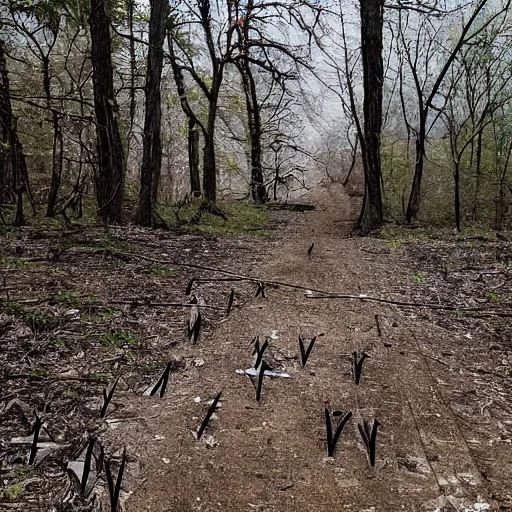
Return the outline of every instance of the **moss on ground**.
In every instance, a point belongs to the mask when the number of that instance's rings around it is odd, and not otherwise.
[[[220,202],[216,205],[228,220],[224,220],[220,215],[215,215],[208,211],[204,211],[199,217],[198,213],[201,207],[201,201],[195,201],[191,204],[184,206],[161,206],[159,213],[171,227],[177,227],[192,232],[223,236],[235,236],[244,235],[270,237],[270,233],[264,229],[270,218],[270,213],[266,206],[242,202]]]

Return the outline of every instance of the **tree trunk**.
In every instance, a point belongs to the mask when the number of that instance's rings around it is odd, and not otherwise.
[[[200,135],[194,117],[188,117],[188,151],[189,163],[190,185],[190,189],[192,197],[200,197],[201,193],[201,188],[199,166],[199,141]]]
[[[409,198],[406,214],[406,222],[411,223],[413,219],[417,216],[420,206],[422,177],[424,165],[426,126],[426,114],[422,112],[420,120],[419,132],[416,137],[415,166],[413,181]]]
[[[214,132],[213,128],[208,130],[205,136],[205,143],[203,151],[203,189],[205,197],[208,201],[216,202],[216,167],[214,141]]]
[[[208,123],[204,134],[205,140],[205,144],[203,154],[203,192],[206,199],[214,203],[216,202],[216,189],[217,175],[215,151],[215,124],[218,105],[218,97],[222,80],[223,68],[216,70],[211,90],[211,95],[209,99]]]
[[[461,232],[461,218],[460,195],[460,164],[457,160],[454,167],[454,202],[455,220],[457,232]]]
[[[142,162],[138,217],[138,223],[144,226],[155,226],[156,216],[155,211],[162,160],[161,133],[161,79],[164,55],[163,48],[166,31],[166,25],[169,9],[168,0],[150,0],[149,45],[145,91],[146,95],[145,118],[143,140],[143,157]]]
[[[262,150],[261,143],[262,128],[261,127],[261,119],[255,82],[252,74],[248,57],[248,49],[244,49],[244,57],[241,61],[238,67],[241,74],[246,101],[246,106],[250,139],[251,147],[251,192],[254,203],[264,203],[267,199],[267,195],[265,187],[261,159]]]
[[[201,123],[195,115],[188,102],[185,85],[185,80],[182,71],[175,54],[171,29],[167,33],[168,46],[171,65],[182,109],[188,120],[188,150],[190,179],[191,195],[198,197],[201,195],[201,188],[199,170],[199,135],[198,126],[202,131],[206,139],[206,131]]]
[[[476,156],[475,171],[476,182],[475,187],[475,193],[473,201],[472,212],[472,217],[474,221],[478,221],[478,208],[480,192],[481,180],[481,172],[482,150],[482,146],[483,130],[479,130],[477,138]]]
[[[23,211],[23,193],[28,189],[28,173],[22,145],[18,137],[10,99],[10,87],[4,51],[4,41],[0,39],[0,123],[2,148],[0,148],[0,200],[11,203],[16,202],[17,207],[14,225],[19,226],[25,223]]]
[[[46,217],[55,217],[55,209],[62,181],[63,161],[63,138],[57,113],[53,110],[52,114],[53,136],[52,165],[52,172],[49,196],[48,197],[47,210]]]
[[[361,33],[364,93],[363,111],[364,115],[364,144],[362,144],[362,151],[365,180],[365,193],[363,205],[358,224],[362,233],[368,233],[380,227],[383,222],[383,214],[381,182],[380,140],[382,125],[382,107],[383,67],[382,53],[383,45],[383,0],[360,0]]]
[[[55,217],[55,209],[62,180],[63,160],[63,139],[58,114],[52,107],[51,90],[50,57],[47,55],[42,58],[43,70],[43,89],[45,94],[46,104],[47,108],[51,111],[51,121],[53,132],[52,163],[52,168],[50,190],[48,197],[46,217]]]
[[[117,119],[118,113],[115,97],[113,79],[112,54],[110,28],[110,20],[106,10],[105,0],[91,0],[90,24],[91,44],[91,57],[93,73],[94,104],[95,108],[98,162],[98,168],[95,174],[95,190],[99,216],[106,222],[120,222],[122,218],[122,210],[125,174],[125,164],[123,148]]]
[[[0,39],[0,124],[1,128],[0,149],[0,202],[5,203],[14,203],[16,199],[15,192],[16,173],[15,168],[16,163],[14,151],[13,138],[13,117],[10,99],[10,88],[4,52],[4,42]]]

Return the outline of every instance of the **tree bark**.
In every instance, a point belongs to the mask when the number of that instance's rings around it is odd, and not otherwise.
[[[17,206],[14,225],[19,226],[25,223],[22,197],[28,186],[28,172],[22,145],[18,137],[16,129],[16,121],[13,114],[10,96],[10,87],[4,49],[4,41],[0,39],[0,125],[1,129],[0,166],[0,200],[11,203],[15,202]]]
[[[192,197],[200,197],[201,193],[201,187],[199,165],[199,139],[200,135],[195,118],[188,116],[188,151],[189,163],[190,185],[190,189]]]
[[[460,163],[455,161],[454,176],[454,203],[455,221],[457,233],[461,231],[461,216],[460,193]]]
[[[163,46],[165,39],[167,18],[169,11],[169,0],[150,0],[149,45],[145,92],[146,96],[145,117],[143,140],[143,157],[141,169],[141,175],[138,218],[138,223],[144,226],[154,227],[157,220],[155,211],[162,160],[161,133],[161,80],[164,55]]]
[[[383,212],[381,182],[380,140],[382,125],[382,90],[384,77],[382,53],[383,47],[383,16],[384,4],[383,0],[360,0],[361,32],[364,96],[363,109],[364,119],[362,153],[365,181],[365,194],[362,209],[357,226],[364,235],[380,227],[383,222]]]
[[[63,166],[63,138],[58,113],[52,108],[51,87],[51,82],[50,59],[49,55],[42,56],[43,80],[43,87],[45,95],[47,108],[51,111],[51,121],[53,132],[52,163],[52,169],[50,191],[48,196],[46,217],[55,217],[55,210],[59,192],[61,187]]]
[[[205,144],[203,150],[203,189],[205,198],[212,202],[216,202],[216,166],[214,140],[214,131],[212,127],[205,134]]]
[[[112,51],[110,28],[110,20],[106,10],[105,0],[91,0],[90,24],[91,46],[91,57],[93,73],[94,104],[95,108],[98,162],[98,167],[95,173],[95,191],[98,208],[98,215],[106,222],[121,222],[124,189],[125,169],[124,153],[118,123],[118,111],[115,99],[113,76],[113,68],[111,59]]]
[[[246,106],[251,149],[251,192],[254,203],[265,203],[267,199],[267,195],[264,183],[263,170],[261,160],[262,149],[261,142],[262,130],[260,113],[255,82],[251,71],[247,53],[249,49],[245,49],[243,58],[238,66],[242,77],[242,81],[246,100]]]

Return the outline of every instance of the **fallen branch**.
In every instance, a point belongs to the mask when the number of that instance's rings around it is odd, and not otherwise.
[[[70,381],[90,382],[97,383],[105,383],[105,379],[97,377],[89,377],[71,376],[49,375],[35,375],[29,374],[22,373],[18,374],[8,374],[2,377],[0,380],[4,381],[20,379],[45,380]]]
[[[483,311],[488,314],[505,317],[512,316],[512,314],[496,312],[485,312],[488,306],[477,307],[448,305],[413,302],[395,300],[364,295],[356,295],[326,292],[326,291],[276,280],[267,280],[260,277],[256,277],[243,275],[227,270],[208,266],[171,260],[171,261],[154,258],[147,256],[136,254],[117,252],[121,257],[132,258],[138,258],[153,263],[169,265],[188,268],[192,268],[225,274],[241,280],[283,287],[306,291],[305,296],[310,299],[347,299],[381,303],[406,307],[420,307],[438,310],[463,311],[471,311],[478,312]]]
[[[112,300],[107,303],[103,302],[92,302],[82,301],[80,296],[74,297],[70,300],[78,302],[69,302],[52,296],[44,298],[20,300],[12,300],[8,301],[4,299],[0,299],[0,305],[4,304],[9,305],[10,303],[23,304],[39,304],[43,303],[58,304],[66,304],[71,307],[82,308],[107,308],[111,305],[127,305],[135,307],[145,306],[166,307],[180,307],[189,308],[196,306],[204,308],[220,310],[224,311],[225,307],[216,306],[201,304],[195,304],[176,302],[155,302],[142,298],[125,299],[117,300]]]
[[[294,284],[273,280],[268,280],[257,277],[242,275],[228,270],[196,264],[179,262],[172,260],[163,260],[138,254],[119,252],[114,253],[122,257],[133,258],[138,258],[153,263],[162,264],[187,268],[193,268],[212,272],[216,272],[231,276],[237,280],[243,280],[257,283],[262,282],[266,284],[313,292],[323,294],[330,293],[325,291]],[[194,281],[200,281],[198,279]]]
[[[416,302],[401,301],[397,300],[376,297],[360,294],[362,295],[338,294],[330,294],[328,293],[319,295],[305,294],[306,297],[310,299],[347,299],[360,300],[364,302],[376,302],[407,307],[422,307],[432,309],[458,311],[485,311],[486,307],[459,306],[453,305],[447,305]]]

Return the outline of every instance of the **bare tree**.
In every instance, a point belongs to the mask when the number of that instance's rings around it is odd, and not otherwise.
[[[414,58],[408,53],[408,59],[415,81],[418,98],[419,117],[418,124],[416,131],[416,159],[413,180],[406,213],[406,221],[410,223],[417,216],[420,206],[421,190],[421,186],[423,174],[425,153],[425,146],[427,131],[427,120],[432,107],[443,82],[454,61],[462,48],[478,35],[485,27],[481,27],[472,33],[470,31],[475,21],[484,8],[488,0],[481,0],[475,8],[467,22],[464,23],[459,37],[454,47],[449,53],[428,94],[424,92],[423,88],[419,85],[418,72],[418,60]],[[498,13],[493,16],[498,16],[508,11],[510,0]]]
[[[232,38],[235,25],[233,21],[233,3],[216,4],[216,18],[212,18],[212,6],[210,0],[198,0],[195,7],[188,3],[186,16],[178,11],[172,12],[168,35],[169,55],[182,106],[187,115],[192,118],[202,131],[204,140],[203,159],[203,192],[206,199],[215,203],[217,195],[217,169],[215,155],[215,130],[220,90],[223,81],[225,67],[230,60],[233,49]],[[204,96],[208,106],[205,120],[193,111],[187,92],[187,85],[183,73],[188,74]],[[206,48],[206,57],[209,68],[207,74],[203,71],[195,55],[196,50],[191,40],[195,36],[201,36]],[[226,12],[221,11],[225,6]]]

